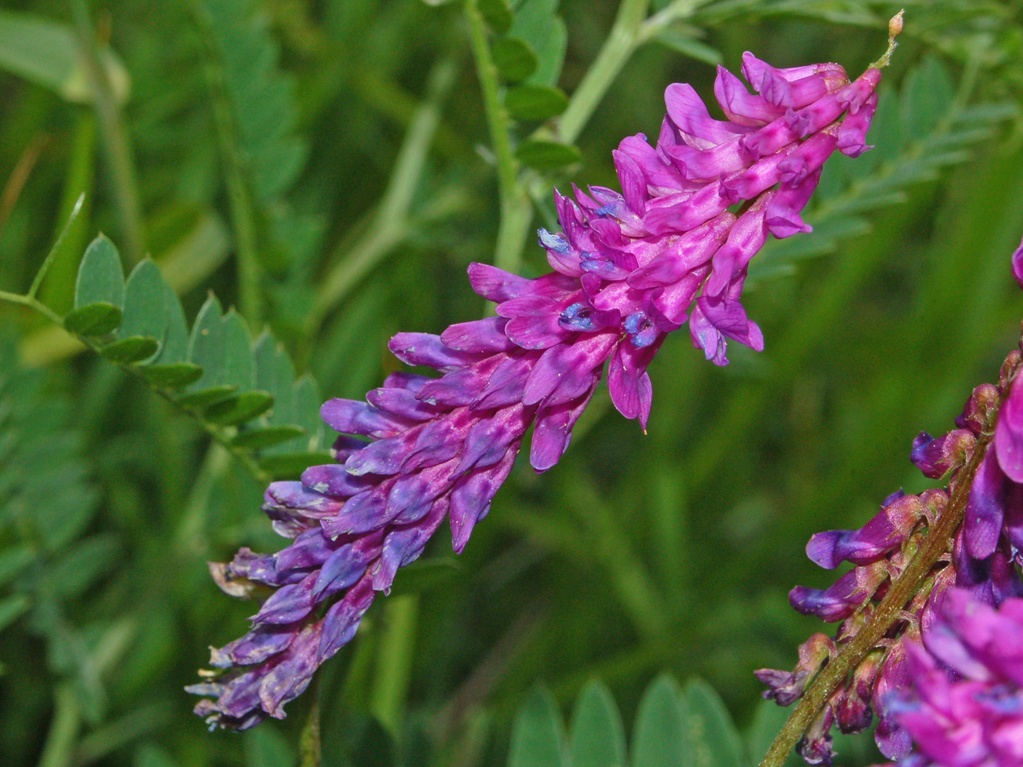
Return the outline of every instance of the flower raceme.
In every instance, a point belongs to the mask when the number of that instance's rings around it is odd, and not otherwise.
[[[215,581],[231,596],[249,596],[268,587],[274,591],[253,617],[251,631],[211,654],[212,671],[188,690],[205,697],[194,709],[213,727],[246,729],[268,716],[283,718],[283,705],[303,692],[316,668],[351,639],[376,593],[389,591],[397,569],[415,560],[445,519],[449,522],[455,551],[460,552],[509,473],[526,432],[533,426],[529,460],[538,473],[553,467],[568,447],[573,427],[593,395],[606,367],[611,400],[620,413],[646,427],[653,397],[648,367],[667,334],[688,323],[693,343],[715,364],[725,365],[728,339],[762,350],[764,337],[739,302],[749,263],[770,235],[781,238],[810,230],[799,215],[816,187],[824,163],[836,150],[853,157],[864,151],[881,73],[875,66],[852,82],[836,63],[777,69],[746,52],[741,69],[756,93],[750,93],[737,76],[719,68],[714,90],[726,120],[713,119],[691,85],[673,84],[665,91],[667,114],[654,148],[642,134],[624,139],[613,155],[622,193],[601,186],[555,198],[561,233],[538,232],[553,272],[536,279],[522,278],[481,263],[469,266],[472,289],[496,304],[496,317],[453,325],[441,334],[400,333],[389,347],[402,362],[439,371],[439,378],[396,372],[362,401],[334,399],[321,408],[326,423],[342,435],[334,445],[335,463],[309,468],[297,482],[273,482],[266,491],[264,510],[291,544],[277,554],[261,555],[242,548],[230,563],[211,565]]]

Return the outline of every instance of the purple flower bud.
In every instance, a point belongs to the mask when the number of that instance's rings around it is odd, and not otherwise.
[[[911,460],[924,475],[931,478],[939,478],[964,465],[976,442],[975,434],[966,429],[956,429],[939,438],[935,438],[923,431],[914,439]]]

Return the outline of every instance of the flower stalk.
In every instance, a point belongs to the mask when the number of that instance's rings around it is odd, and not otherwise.
[[[833,694],[902,616],[902,612],[918,591],[931,570],[941,557],[947,554],[953,538],[963,521],[974,478],[986,454],[994,434],[992,430],[981,435],[970,459],[957,478],[948,503],[937,524],[931,528],[923,545],[900,576],[894,582],[868,621],[834,659],[811,681],[799,702],[766,753],[759,767],[781,767],[799,740]],[[1012,374],[1018,373],[1018,363]]]

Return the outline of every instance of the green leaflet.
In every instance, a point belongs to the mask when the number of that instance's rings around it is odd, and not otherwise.
[[[559,0],[522,0],[513,8],[504,0],[485,0],[479,3],[479,10],[495,35],[491,48],[494,63],[503,81],[513,85],[504,93],[504,104],[512,118],[522,121],[546,121],[563,113],[569,104],[567,95],[557,86],[567,51],[567,32],[564,21],[557,14]],[[516,149],[516,157],[523,165],[545,172],[555,171],[578,162],[581,152],[575,147],[544,136],[523,140]]]
[[[569,767],[565,745],[565,735],[561,717],[551,693],[544,688],[535,688],[526,698],[520,706],[514,723],[507,767]]]
[[[575,704],[571,724],[570,747],[573,767],[623,767],[626,763],[626,743],[623,725],[612,695],[605,685],[594,679],[584,687]]]
[[[287,352],[267,331],[253,342],[246,321],[232,309],[225,313],[216,297],[210,294],[189,332],[181,303],[154,263],[147,259],[139,263],[125,282],[117,247],[102,234],[89,246],[81,262],[76,282],[75,307],[63,324],[106,359],[129,370],[204,425],[206,429],[233,452],[251,457],[250,467],[271,476],[293,476],[314,463],[331,460],[320,444],[322,428],[318,413],[320,398],[316,383],[307,375],[298,380]]]
[[[682,689],[669,674],[662,674],[652,681],[642,696],[637,710],[627,759],[625,735],[621,717],[609,690],[600,681],[591,681],[580,692],[573,711],[570,731],[566,736],[560,713],[550,692],[541,687],[530,692],[520,705],[514,723],[507,767],[680,767],[739,767],[747,762],[743,742],[719,696],[708,684],[698,679],[690,680]],[[753,745],[759,749],[763,736],[758,732],[753,737]]]

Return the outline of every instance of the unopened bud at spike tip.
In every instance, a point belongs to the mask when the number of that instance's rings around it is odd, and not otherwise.
[[[903,9],[890,19],[888,27],[890,37],[893,41],[901,32],[903,28],[904,9]]]

